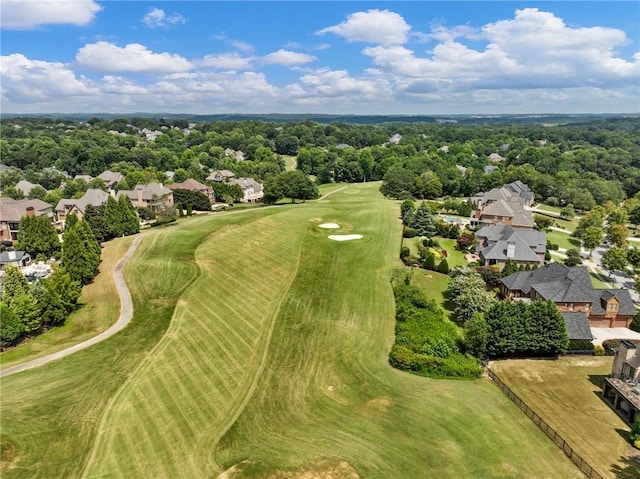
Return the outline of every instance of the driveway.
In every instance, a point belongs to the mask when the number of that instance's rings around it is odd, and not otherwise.
[[[640,340],[640,333],[629,329],[620,327],[616,328],[597,328],[591,327],[591,332],[594,337],[593,344],[599,344],[601,345],[604,340],[611,339],[636,339]]]

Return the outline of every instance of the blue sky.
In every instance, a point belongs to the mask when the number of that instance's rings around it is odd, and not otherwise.
[[[36,0],[0,0],[2,65],[0,70],[2,111],[16,113],[91,112],[131,113],[135,112],[214,113],[448,114],[546,113],[640,113],[640,2],[514,2],[425,2],[327,2],[323,1],[287,2]]]

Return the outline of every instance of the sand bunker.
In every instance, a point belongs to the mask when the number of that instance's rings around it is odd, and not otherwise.
[[[319,225],[320,228],[329,229],[336,229],[341,227],[338,224],[334,223],[324,223]]]
[[[327,237],[330,239],[336,241],[347,241],[351,240],[362,239],[364,235],[356,234],[350,234],[346,235],[331,235]]]

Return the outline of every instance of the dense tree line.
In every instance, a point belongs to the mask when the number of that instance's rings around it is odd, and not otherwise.
[[[3,120],[0,126],[0,153],[4,164],[19,169],[2,173],[2,184],[9,188],[22,178],[50,189],[59,186],[64,179],[63,171],[73,176],[79,173],[95,175],[109,168],[124,173],[123,188],[151,180],[167,182],[165,171],[177,171],[202,181],[210,169],[228,169],[240,176],[251,176],[262,181],[284,172],[283,155],[297,155],[298,170],[315,176],[320,183],[331,181],[356,182],[385,179],[390,197],[406,194],[424,199],[440,196],[467,196],[517,179],[527,183],[539,199],[562,206],[572,205],[576,210],[587,210],[611,200],[615,203],[640,191],[640,139],[637,134],[640,118],[594,121],[583,124],[548,126],[532,124],[486,125],[419,123],[384,123],[368,125],[339,122],[324,124],[307,121],[278,123],[266,121],[220,121],[199,123],[185,131],[185,119],[124,118],[95,119],[83,123],[64,120],[13,118]],[[485,174],[483,168],[491,163],[489,155],[498,151],[503,158],[493,173]],[[146,141],[139,131],[140,127],[163,132],[155,141]],[[238,161],[224,152],[228,149],[244,152],[246,161]],[[389,140],[396,134],[401,136],[397,143]]]
[[[207,195],[199,191],[195,191],[183,189],[175,189],[173,192],[174,204],[178,205],[179,208],[188,208],[195,211],[211,211],[211,205],[207,196]]]

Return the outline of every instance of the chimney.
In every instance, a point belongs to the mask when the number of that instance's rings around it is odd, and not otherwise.
[[[509,259],[513,259],[515,256],[515,250],[516,246],[515,242],[511,241],[508,241],[507,244],[506,257]]]
[[[625,363],[635,355],[637,349],[635,344],[631,342],[626,340],[622,340],[618,349],[615,356],[611,376],[614,378],[621,378],[623,375],[623,371]]]
[[[138,188],[137,190],[136,188],[138,207],[143,207],[145,206],[143,202],[143,193],[142,188]]]
[[[26,215],[29,216],[35,216],[35,208],[32,206],[30,206],[26,208]]]
[[[8,255],[8,259],[12,261],[15,261],[17,258],[16,251],[12,250],[11,251],[7,251]]]

